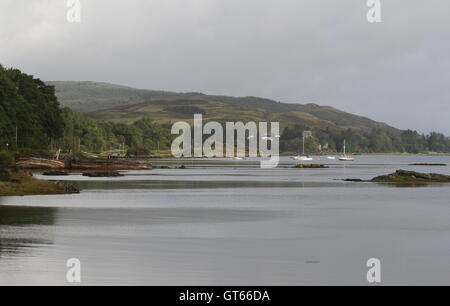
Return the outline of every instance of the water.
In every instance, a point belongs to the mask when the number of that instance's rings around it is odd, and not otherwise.
[[[221,160],[205,161],[182,161],[189,169],[158,169],[150,171],[129,171],[125,177],[108,179],[83,177],[76,173],[64,178],[84,188],[80,195],[13,197],[0,197],[0,285],[66,285],[66,260],[75,257],[82,262],[82,284],[93,285],[366,285],[367,259],[375,257],[382,261],[382,285],[450,284],[450,185],[436,184],[418,187],[399,187],[383,184],[342,182],[341,178],[360,178],[365,179],[403,169],[450,174],[450,167],[415,167],[408,164],[419,162],[450,164],[449,157],[379,156],[358,156],[356,162],[345,164],[335,161],[321,161],[330,164],[330,169],[292,169],[293,161],[284,158],[278,169],[259,169],[255,160],[238,162]]]

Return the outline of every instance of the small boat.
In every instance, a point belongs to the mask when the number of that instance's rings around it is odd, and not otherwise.
[[[350,157],[346,157],[344,156],[338,159],[341,161],[354,161],[355,159]]]
[[[306,161],[313,161],[313,158],[305,153],[305,137],[303,134],[303,148],[302,152],[304,152],[300,155],[292,157],[293,160]]]
[[[300,156],[296,156],[292,157],[293,160],[306,161],[311,161],[314,159],[308,155],[298,155]]]
[[[344,152],[343,156],[342,156],[338,159],[341,161],[349,162],[352,161],[356,160],[355,159],[346,155],[346,142],[344,139],[344,150],[343,154]]]
[[[337,158],[334,156],[328,156],[327,159],[331,160],[335,160]]]

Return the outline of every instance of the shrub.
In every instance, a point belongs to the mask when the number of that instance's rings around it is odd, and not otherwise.
[[[0,153],[0,181],[10,181],[11,177],[10,178],[10,174],[7,169],[7,168],[13,165],[14,161],[13,155],[7,152],[3,151],[1,152]]]

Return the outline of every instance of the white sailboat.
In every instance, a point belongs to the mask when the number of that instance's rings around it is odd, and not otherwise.
[[[303,151],[302,155],[297,155],[299,156],[292,157],[292,159],[302,161],[312,161],[313,159],[312,157],[306,154],[305,153],[305,135],[303,135]]]
[[[354,161],[355,159],[346,155],[346,140],[344,140],[344,148],[343,153],[345,154],[338,159],[341,161],[349,162],[350,161]]]

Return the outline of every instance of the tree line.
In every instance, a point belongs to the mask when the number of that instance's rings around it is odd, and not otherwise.
[[[95,153],[119,151],[132,155],[148,155],[157,150],[169,150],[174,136],[170,133],[171,125],[156,123],[149,118],[144,118],[130,124],[97,121],[86,117],[81,113],[65,108],[61,108],[56,96],[54,87],[47,85],[40,80],[15,69],[6,69],[0,65],[0,151],[25,152],[54,151],[60,149],[64,152],[75,154],[84,152]],[[379,129],[364,131],[357,129],[344,129],[336,127],[313,128],[299,124],[285,127],[280,136],[280,152],[298,152],[302,146],[302,136],[304,131],[312,130],[312,136],[305,141],[306,150],[310,153],[341,152],[344,140],[347,140],[347,151],[355,153],[377,153],[400,152],[414,153],[429,152],[446,153],[450,152],[450,138],[440,133],[420,134],[415,131],[390,131]],[[189,113],[194,110],[185,107],[181,109]]]
[[[440,133],[433,132],[427,135],[421,134],[416,131],[409,130],[401,131],[391,131],[380,129],[373,129],[369,131],[363,131],[355,129],[317,128],[310,129],[308,126],[296,125],[294,126],[286,127],[283,131],[280,138],[280,151],[285,152],[297,152],[302,145],[303,140],[302,137],[304,131],[312,131],[312,137],[306,139],[305,144],[306,150],[311,153],[342,152],[344,140],[346,140],[347,146],[347,152],[360,153],[410,153],[414,154],[427,152],[442,153],[450,153],[450,138]]]

